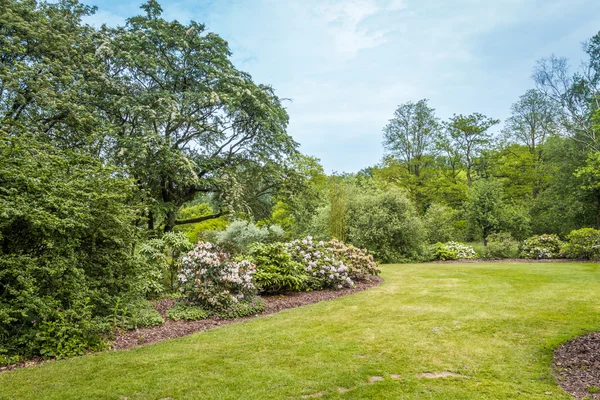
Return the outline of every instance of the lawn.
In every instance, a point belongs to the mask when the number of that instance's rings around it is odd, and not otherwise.
[[[126,351],[101,353],[0,374],[0,398],[51,399],[87,398],[94,399],[285,399],[311,395],[325,399],[568,399],[555,382],[551,368],[552,351],[562,342],[592,330],[600,330],[600,265],[587,263],[471,263],[467,264],[419,264],[382,266],[385,283],[378,287],[336,300],[298,308],[174,340]],[[421,378],[418,374],[448,371],[462,376],[437,379]],[[370,377],[382,377],[380,381],[369,383]]]

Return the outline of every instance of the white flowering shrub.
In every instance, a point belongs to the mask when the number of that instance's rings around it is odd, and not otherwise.
[[[441,260],[443,261],[448,260],[475,259],[476,257],[476,253],[472,247],[458,242],[451,241],[445,244],[437,243],[434,249],[433,254],[433,260]]]
[[[252,279],[256,266],[247,260],[237,261],[232,260],[229,254],[222,251],[217,247],[207,242],[200,242],[182,260],[178,276],[178,284],[183,295],[190,303],[198,305],[210,310],[225,310],[240,302],[248,302],[253,300],[257,291]]]
[[[527,239],[523,242],[521,253],[521,257],[528,259],[551,259],[560,257],[561,248],[563,244],[561,240],[556,235],[548,234],[542,234],[544,235],[534,236]]]
[[[287,243],[288,250],[293,259],[303,265],[305,270],[312,279],[312,282],[315,289],[322,288],[329,288],[340,289],[346,287],[353,287],[354,283],[349,275],[349,269],[335,254],[325,241],[315,242],[311,236],[309,236],[301,240],[297,240]]]

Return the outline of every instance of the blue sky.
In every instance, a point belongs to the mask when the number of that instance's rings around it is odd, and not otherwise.
[[[185,0],[181,1],[161,1],[165,18],[199,22],[228,41],[237,67],[251,74],[256,82],[272,85],[280,97],[292,99],[286,103],[290,118],[289,132],[301,145],[302,152],[320,158],[327,172],[355,172],[382,160],[382,130],[398,105],[405,102],[428,98],[438,117],[445,119],[453,114],[478,112],[503,120],[508,117],[511,104],[533,84],[530,77],[536,60],[554,54],[568,57],[574,69],[584,57],[580,44],[600,31],[600,0],[267,0]],[[126,18],[139,13],[139,3],[108,0],[86,0],[100,9],[87,22],[97,25],[104,23],[111,25],[123,24]]]

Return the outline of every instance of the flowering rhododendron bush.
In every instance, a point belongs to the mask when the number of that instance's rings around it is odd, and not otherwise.
[[[179,270],[178,279],[180,290],[186,299],[191,303],[196,304],[211,310],[223,311],[234,307],[240,302],[251,302],[256,295],[257,291],[252,279],[256,266],[247,260],[236,261],[231,258],[229,254],[224,252],[217,247],[207,242],[200,242],[183,259]]]
[[[458,242],[450,242],[446,244],[438,243],[436,244],[433,253],[433,259],[445,261],[446,260],[451,260],[476,259],[476,253],[472,247]]]
[[[365,249],[361,249],[354,246],[346,244],[336,239],[333,239],[323,244],[330,249],[336,258],[342,261],[344,265],[348,267],[348,274],[352,280],[364,280],[371,275],[377,275],[381,272],[377,265],[377,264],[372,255]]]
[[[556,235],[548,234],[543,234],[543,235],[531,237],[525,240],[522,247],[521,256],[527,259],[551,259],[560,257],[560,253],[563,243]]]
[[[322,288],[331,288],[340,289],[344,287],[353,287],[354,283],[349,274],[350,271],[348,266],[344,264],[340,257],[336,256],[335,252],[323,241],[317,242],[313,241],[312,237],[309,236],[301,240],[295,240],[287,244],[288,249],[293,259],[303,265],[306,271],[312,278],[313,285],[315,289]]]

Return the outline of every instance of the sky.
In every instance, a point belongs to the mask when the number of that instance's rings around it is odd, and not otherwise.
[[[596,0],[193,0],[174,1],[159,0],[166,19],[204,23],[207,29],[228,41],[235,67],[251,74],[255,82],[273,85],[278,96],[284,99],[290,118],[288,133],[298,142],[302,153],[320,158],[326,172],[355,172],[381,162],[383,155],[382,130],[400,104],[426,98],[443,121],[455,114],[481,113],[504,121],[510,114],[510,106],[528,89],[535,87],[531,77],[536,61],[553,54],[567,57],[574,71],[584,58],[581,43],[600,32],[600,1]],[[98,6],[98,12],[85,21],[93,25],[123,25],[128,17],[141,13],[139,2],[108,0],[88,0],[83,2]],[[494,129],[500,131],[502,123]]]

